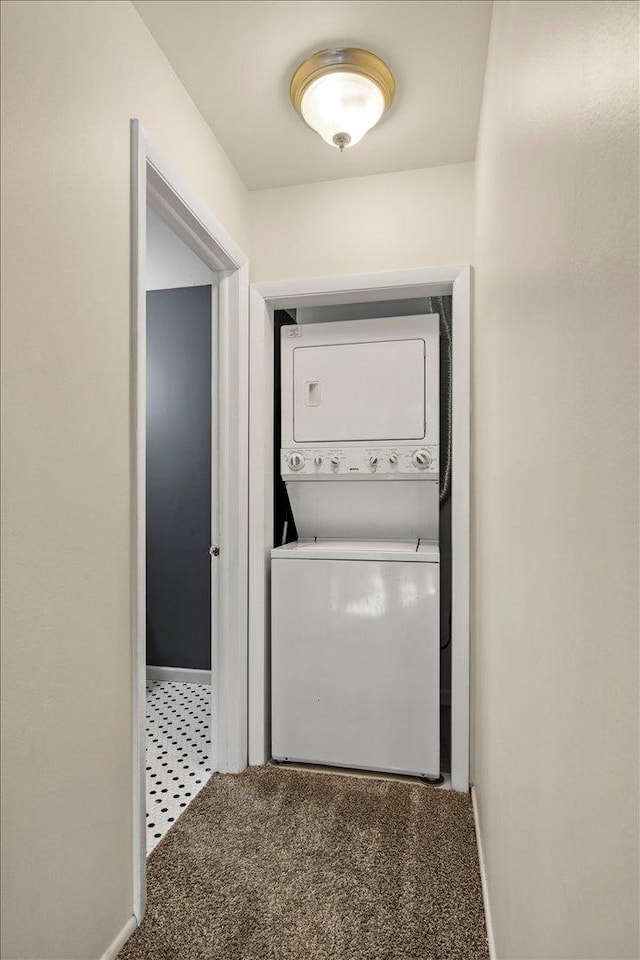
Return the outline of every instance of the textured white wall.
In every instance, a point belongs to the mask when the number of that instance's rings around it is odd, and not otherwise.
[[[2,3],[2,209],[3,623],[2,826],[2,956],[10,960],[87,960],[100,956],[130,916],[132,907],[130,547],[129,118],[138,116],[160,148],[194,186],[239,244],[246,248],[246,192],[224,153],[128,0],[74,0],[70,2]]]
[[[477,160],[477,219],[474,352],[475,676],[475,777],[498,956],[504,960],[570,960],[638,958],[638,145],[637,6],[635,2],[540,0],[536,2],[498,2],[495,6]]]
[[[473,163],[466,163],[418,170],[256,191],[249,193],[252,281],[381,271],[404,268],[472,262],[473,258]],[[318,140],[318,149],[331,149]]]

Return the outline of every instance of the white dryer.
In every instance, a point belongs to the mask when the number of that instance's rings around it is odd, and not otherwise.
[[[300,540],[272,550],[272,751],[274,758],[437,777],[439,773],[439,321],[437,314],[288,326],[281,331],[282,386],[281,471]]]
[[[282,433],[281,470],[300,537],[384,539],[438,538],[439,422],[439,319],[437,315],[414,316],[287,326],[281,330],[282,386]]]
[[[439,557],[437,544],[419,542],[301,541],[276,548],[272,553],[272,754],[275,759],[359,768],[436,778],[439,774]]]

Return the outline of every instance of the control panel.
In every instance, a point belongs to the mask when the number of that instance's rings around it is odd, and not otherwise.
[[[393,477],[422,477],[433,480],[438,478],[439,464],[437,445],[422,446],[414,444],[389,447],[302,447],[281,450],[281,474],[285,479],[297,477],[307,479],[316,477],[325,479],[334,476],[359,478],[380,476],[386,479]]]

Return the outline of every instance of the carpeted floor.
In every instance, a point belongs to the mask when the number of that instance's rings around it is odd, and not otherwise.
[[[239,776],[214,775],[149,857],[147,911],[145,921],[120,953],[120,960],[416,960],[484,960],[488,955],[472,809],[468,797],[416,783],[318,773],[270,766],[250,770]]]

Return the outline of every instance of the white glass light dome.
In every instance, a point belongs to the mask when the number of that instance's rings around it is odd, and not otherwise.
[[[292,103],[305,122],[329,144],[341,150],[358,143],[371,128],[376,125],[392,102],[395,94],[395,82],[390,70],[382,60],[371,52],[358,48],[338,48],[320,51],[299,65],[292,77],[290,91]]]
[[[365,76],[350,72],[341,71],[324,75],[311,82],[303,94],[300,109],[303,117],[309,126],[316,130],[326,142],[341,149],[355,145],[381,118],[385,108],[385,101],[379,86],[372,80]]]

